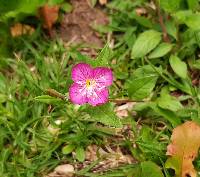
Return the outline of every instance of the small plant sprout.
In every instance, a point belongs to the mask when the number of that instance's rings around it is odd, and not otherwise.
[[[109,94],[108,89],[107,87],[111,85],[113,81],[113,77],[111,69],[104,67],[99,67],[93,68],[88,64],[84,63],[80,63],[75,65],[72,69],[72,79],[74,82],[69,89],[69,96],[71,101],[75,104],[84,105],[82,104],[88,103],[93,106],[95,106],[103,104],[107,102],[108,100]]]

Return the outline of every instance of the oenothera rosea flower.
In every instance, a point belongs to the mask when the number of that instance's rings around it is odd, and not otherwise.
[[[71,101],[75,104],[84,105],[82,104],[88,103],[94,106],[106,103],[108,100],[109,94],[108,90],[108,86],[112,85],[113,79],[112,70],[106,67],[99,67],[93,68],[88,64],[84,63],[80,63],[75,65],[72,69],[72,79],[74,82],[69,89],[69,96]]]

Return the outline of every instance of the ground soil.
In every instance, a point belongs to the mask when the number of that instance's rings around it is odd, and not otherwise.
[[[73,7],[73,9],[71,13],[67,13],[64,17],[60,30],[60,35],[63,40],[64,41],[68,43],[86,43],[90,45],[91,46],[101,47],[103,46],[103,42],[100,37],[98,33],[93,29],[93,25],[105,25],[109,23],[108,18],[104,12],[100,8],[96,7],[91,7],[88,2],[87,0],[71,0],[71,3]]]

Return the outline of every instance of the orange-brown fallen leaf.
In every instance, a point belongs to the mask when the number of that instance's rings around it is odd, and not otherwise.
[[[168,145],[166,154],[170,156],[166,162],[166,167],[169,168],[173,168],[177,177],[185,177],[189,176],[191,177],[195,177],[198,175],[197,174],[192,163],[193,161],[196,157],[198,153],[198,150],[200,146],[200,126],[194,122],[192,121],[188,121],[174,129],[171,138],[172,143]]]
[[[99,0],[99,2],[102,6],[103,5],[107,4],[107,0]]]
[[[32,27],[28,25],[19,23],[16,23],[15,25],[10,28],[10,30],[12,37],[15,37],[27,34],[30,35],[36,30]]]
[[[52,34],[52,28],[55,23],[56,22],[58,18],[59,7],[58,5],[52,6],[50,6],[47,4],[45,5],[44,6],[40,8],[39,12],[41,19],[42,17],[43,23],[43,27],[47,29],[50,35]]]

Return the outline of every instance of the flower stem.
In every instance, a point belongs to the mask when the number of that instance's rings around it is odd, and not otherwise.
[[[163,33],[163,38],[164,42],[170,43],[170,40],[168,35],[167,32],[164,22],[163,16],[162,16],[159,2],[156,0],[154,0],[154,2],[157,8],[157,12],[159,20],[160,25]]]

